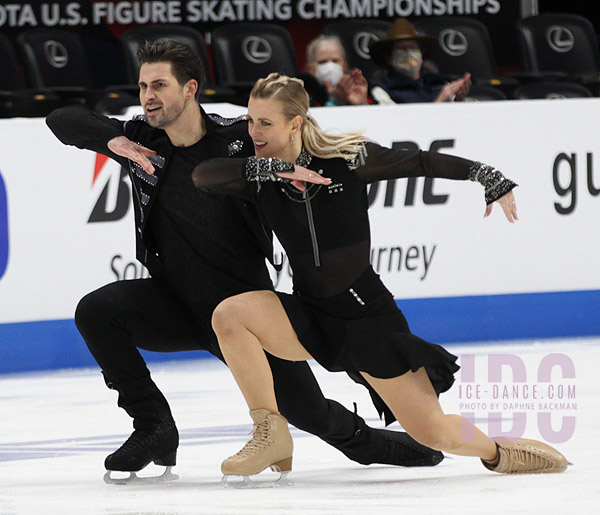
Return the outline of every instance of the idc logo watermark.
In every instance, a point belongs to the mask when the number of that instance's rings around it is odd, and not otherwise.
[[[8,264],[9,250],[9,240],[8,217],[8,206],[6,188],[1,172],[0,175],[0,279],[2,278],[6,270]]]
[[[493,437],[501,437],[512,440],[531,435],[536,427],[543,439],[551,443],[564,443],[572,437],[575,430],[577,405],[574,364],[570,357],[562,353],[550,353],[534,361],[530,360],[525,361],[515,354],[494,354],[486,356],[467,354],[461,356],[460,382],[458,384],[458,406],[462,416],[472,423],[488,424],[486,433]],[[463,427],[463,441],[472,441],[474,435],[470,427]]]

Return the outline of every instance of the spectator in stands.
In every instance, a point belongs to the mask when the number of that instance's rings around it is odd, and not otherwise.
[[[309,43],[307,50],[307,73],[301,76],[310,95],[314,105],[328,106],[347,105],[362,105],[368,103],[368,84],[360,69],[349,70],[344,49],[339,39],[333,36],[320,35]]]
[[[471,84],[471,77],[469,73],[456,80],[448,82],[435,73],[426,73],[423,64],[425,60],[431,57],[437,46],[436,37],[418,34],[414,25],[406,19],[399,18],[389,28],[385,38],[371,44],[370,49],[371,58],[374,63],[382,67],[382,75],[373,81],[371,96],[379,104],[462,101],[469,92]]]

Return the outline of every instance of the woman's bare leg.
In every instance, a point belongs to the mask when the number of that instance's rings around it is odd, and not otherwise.
[[[312,358],[301,344],[277,295],[269,291],[257,291],[242,294],[226,299],[218,305],[213,314],[212,323],[223,355],[245,399],[250,410],[259,409],[267,409],[273,412],[278,412],[271,370],[265,355],[264,350],[279,358],[295,361],[304,361]]]
[[[224,461],[222,468],[224,474],[254,474],[274,465],[281,471],[291,471],[292,441],[284,418],[279,415],[274,390],[272,375],[264,350],[277,357],[293,361],[306,360],[312,358],[298,340],[297,336],[278,297],[273,292],[264,291],[247,293],[227,299],[218,306],[213,315],[213,324],[224,356],[245,398],[255,422],[254,437],[243,450]],[[363,372],[364,376],[380,395],[409,434],[419,442],[429,447],[455,454],[481,457],[491,470],[508,473],[525,472],[561,472],[567,469],[567,461],[559,452],[543,443],[529,440],[519,440],[513,444],[496,444],[466,419],[457,415],[444,415],[425,368],[390,379],[378,379]]]
[[[243,294],[226,299],[215,310],[213,316],[213,327],[218,337],[223,355],[250,409],[266,409],[278,413],[271,372],[264,350],[280,358],[295,361],[311,359],[310,355],[299,342],[297,336],[277,295],[268,291],[258,291]],[[410,435],[425,446],[451,453],[480,457],[490,460],[496,456],[496,445],[489,438],[467,420],[455,415],[444,415],[434,390],[424,368],[414,373],[410,372],[392,379],[381,379],[362,373],[390,407],[397,419]]]
[[[424,368],[420,368],[417,372],[408,372],[401,376],[389,379],[375,378],[366,373],[361,372],[390,408],[404,429],[416,440],[422,444],[437,450],[459,455],[476,456],[488,461],[494,460],[497,455],[496,444],[482,432],[466,419],[457,415],[448,415],[444,414],[429,378]]]

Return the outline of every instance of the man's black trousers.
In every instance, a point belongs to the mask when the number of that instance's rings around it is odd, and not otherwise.
[[[85,296],[78,305],[75,317],[76,324],[92,354],[100,366],[106,379],[116,384],[131,384],[150,374],[138,349],[160,352],[176,352],[196,350],[207,350],[223,361],[216,337],[211,327],[212,307],[199,305],[192,309],[183,303],[163,281],[150,278],[111,283]],[[350,458],[361,463],[381,462],[385,448],[375,444],[373,437],[358,433],[379,432],[364,425],[364,421],[335,401],[325,398],[307,362],[289,362],[269,355],[279,409],[292,425],[317,436],[334,446]]]

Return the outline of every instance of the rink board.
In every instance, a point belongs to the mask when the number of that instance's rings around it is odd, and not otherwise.
[[[587,336],[600,334],[600,328],[597,312],[600,301],[600,291],[462,297],[429,299],[408,299],[396,302],[409,320],[412,331],[425,339],[440,344],[449,343],[488,342],[523,339],[540,339]],[[95,362],[78,332],[72,319],[6,324],[0,325],[2,344],[0,348],[0,373],[93,366]],[[141,351],[147,362],[178,359],[182,360],[214,357],[206,351],[181,352],[165,354]]]
[[[422,179],[381,183],[371,191],[372,263],[403,309],[415,334],[439,343],[600,335],[600,245],[597,222],[600,218],[600,172],[598,168],[597,111],[600,107],[598,98],[555,101],[526,101],[431,105],[375,106],[312,109],[313,116],[328,130],[365,129],[365,134],[383,145],[439,151],[493,164],[520,185],[515,191],[521,221],[509,225],[498,208],[485,220],[482,187],[473,183]],[[93,363],[71,320],[78,301],[84,294],[112,281],[148,276],[135,260],[130,185],[117,164],[96,154],[60,144],[40,119],[0,120],[0,372],[84,366]],[[245,112],[239,105],[206,105],[207,111],[232,116]],[[273,277],[278,289],[289,292],[291,280],[285,257],[283,271]],[[189,357],[179,354],[156,355],[156,359]],[[129,118],[136,108],[122,117]]]

